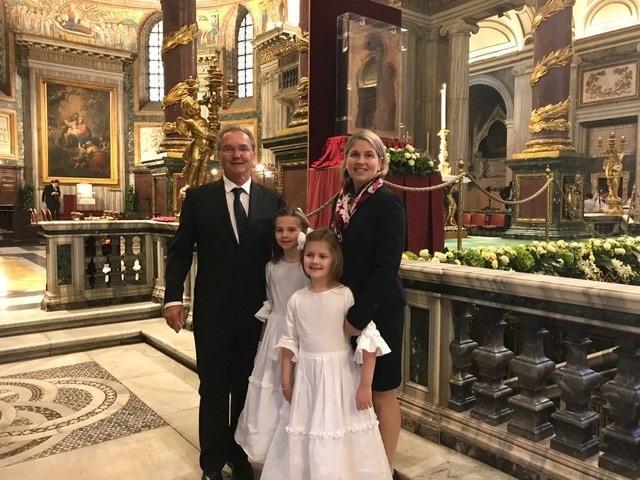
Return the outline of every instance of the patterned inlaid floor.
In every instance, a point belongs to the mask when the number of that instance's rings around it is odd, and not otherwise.
[[[0,467],[73,450],[164,426],[166,422],[96,362],[91,361],[71,365],[0,377]]]

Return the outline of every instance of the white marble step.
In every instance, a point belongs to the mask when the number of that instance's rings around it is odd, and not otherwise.
[[[75,310],[44,311],[37,307],[36,308],[0,311],[0,337],[62,329],[147,319],[160,316],[161,310],[161,305],[151,302],[141,302],[130,304],[116,305]]]

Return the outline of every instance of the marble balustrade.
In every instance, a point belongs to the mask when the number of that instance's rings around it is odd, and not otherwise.
[[[519,478],[580,479],[640,478],[640,287],[424,262],[403,261],[401,272],[409,303],[406,316],[403,384],[399,392],[405,427],[503,468]]]
[[[164,294],[164,265],[168,246],[178,225],[145,220],[99,220],[95,221],[57,221],[40,223],[46,243],[47,261],[47,284],[41,307],[46,310],[72,309],[93,306],[154,300],[161,302]],[[189,275],[185,287],[187,304],[191,294],[191,284]]]

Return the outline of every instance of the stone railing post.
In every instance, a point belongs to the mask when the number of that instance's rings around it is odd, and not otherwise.
[[[476,397],[473,392],[473,386],[477,378],[469,372],[472,361],[472,354],[479,344],[469,337],[469,328],[472,317],[470,311],[471,305],[467,303],[457,302],[452,302],[452,318],[454,330],[454,337],[449,346],[451,356],[453,372],[449,380],[450,388],[450,398],[448,402],[449,409],[460,412],[467,410],[472,407],[476,400]]]

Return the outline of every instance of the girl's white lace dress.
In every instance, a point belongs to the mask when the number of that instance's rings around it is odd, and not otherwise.
[[[384,354],[390,351],[372,321],[358,339],[355,356],[349,340],[343,332],[343,323],[348,309],[354,302],[352,293],[347,287],[341,286],[317,294],[306,288],[295,292],[288,303],[286,319],[287,332],[281,337],[273,351],[274,356],[279,356],[281,347],[294,351],[295,378],[291,403],[285,402],[281,412],[281,419],[266,457],[261,480],[391,480],[391,473],[378,428],[378,421],[373,409],[359,411],[356,407],[356,391],[360,381],[360,367],[356,362],[361,360],[363,350]]]
[[[271,352],[279,339],[286,332],[285,315],[287,303],[293,293],[309,284],[309,280],[306,276],[299,262],[290,263],[280,260],[275,263],[269,262],[266,267],[267,300],[262,308],[256,313],[256,317],[267,322],[263,338],[255,358],[253,371],[249,379],[248,390],[244,408],[240,416],[235,434],[235,440],[246,452],[250,460],[260,462],[264,461],[268,447],[278,424],[278,413],[285,400],[281,393],[280,368],[280,359],[272,357]]]

